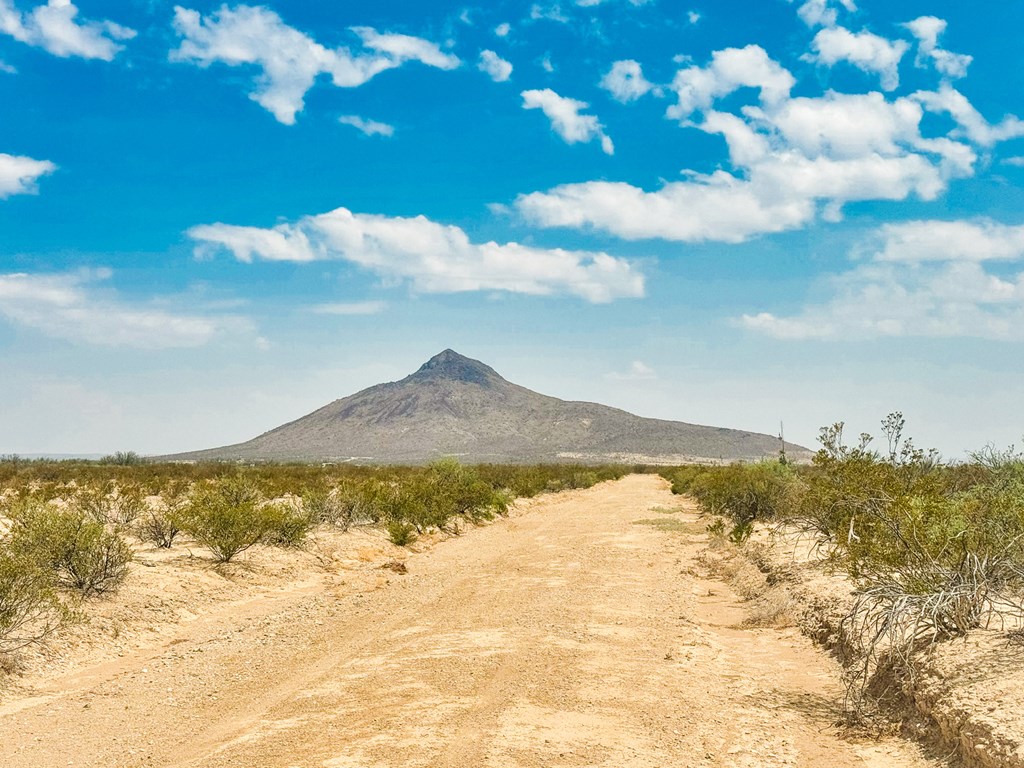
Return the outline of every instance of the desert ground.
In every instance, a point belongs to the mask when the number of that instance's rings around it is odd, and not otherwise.
[[[700,565],[707,538],[695,508],[671,494],[663,478],[636,475],[591,488],[518,501],[509,517],[446,539],[422,540],[410,552],[367,530],[317,539],[306,552],[254,550],[239,563],[216,567],[199,552],[141,553],[127,585],[97,608],[93,619],[26,664],[0,698],[0,764],[9,768],[172,766],[318,768],[605,766],[612,768],[696,766],[939,766],[913,743],[894,736],[869,740],[840,730],[842,689],[836,663],[793,628],[746,628],[743,600]]]

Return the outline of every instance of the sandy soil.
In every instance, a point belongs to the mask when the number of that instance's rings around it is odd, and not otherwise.
[[[131,582],[47,668],[32,668],[22,684],[0,699],[0,766],[227,766],[299,768],[381,768],[393,766],[606,766],[613,768],[696,766],[873,766],[891,768],[932,765],[913,745],[899,740],[855,742],[843,739],[833,726],[841,693],[834,664],[794,629],[743,629],[743,604],[730,588],[706,577],[694,563],[705,539],[692,509],[667,515],[654,509],[681,507],[658,476],[632,476],[617,482],[521,503],[509,518],[409,555],[367,534],[354,534],[328,554],[252,554],[246,564],[217,572],[202,559],[173,555],[136,569]],[[409,570],[405,575],[378,567],[398,552]],[[638,520],[680,520],[672,533]],[[159,595],[161,610],[142,612]]]

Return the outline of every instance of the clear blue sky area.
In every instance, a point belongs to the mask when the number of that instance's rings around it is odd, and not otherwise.
[[[987,444],[1019,443],[1024,430],[1024,68],[1017,41],[1024,4],[911,0],[562,0],[558,2],[273,2],[257,5],[151,0],[0,0],[0,381],[0,453],[172,452],[243,440],[378,381],[400,378],[446,346],[484,361],[511,380],[556,397],[599,401],[644,415],[776,433],[813,447],[819,426],[844,419],[850,432],[875,432],[886,412],[903,410],[916,443],[958,458]]]

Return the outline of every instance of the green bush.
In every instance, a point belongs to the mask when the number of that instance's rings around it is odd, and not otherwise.
[[[133,555],[131,548],[116,530],[110,530],[78,509],[60,509],[49,504],[37,503],[24,505],[13,519],[14,526],[10,539],[10,549],[23,562],[34,562],[55,572],[57,584],[79,591],[84,597],[115,590],[126,578]]]
[[[390,541],[397,546],[406,546],[416,540],[416,528],[410,523],[398,520],[391,520],[386,524],[386,528]]]
[[[6,541],[0,547],[0,654],[7,654],[34,643],[41,641],[71,619],[73,615],[59,600],[54,590],[53,574],[29,557],[11,551]]]
[[[227,562],[240,553],[259,543],[290,547],[301,545],[315,521],[296,504],[268,502],[258,488],[249,478],[240,475],[224,479],[208,481],[194,489],[188,502],[175,517],[181,529],[202,545],[209,548],[218,562]]]
[[[271,518],[264,513],[264,500],[257,487],[240,476],[222,480],[210,481],[194,489],[188,504],[184,507],[178,517],[180,528],[199,543],[211,550],[218,562],[227,562],[240,553],[262,541],[271,530]]]

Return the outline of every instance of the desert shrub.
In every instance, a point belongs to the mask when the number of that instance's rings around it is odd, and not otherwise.
[[[140,486],[128,483],[117,484],[112,482],[83,486],[77,489],[70,500],[71,504],[93,519],[101,523],[129,527],[133,525],[139,517],[147,511],[144,491]]]
[[[773,520],[788,513],[793,494],[795,471],[791,466],[773,460],[754,464],[737,464],[722,466],[693,468],[683,473],[673,473],[673,484],[696,498],[705,512],[726,517],[732,521],[732,528],[728,536],[735,543],[741,543],[749,537],[756,521]]]
[[[0,654],[7,654],[44,639],[72,618],[73,614],[61,603],[53,588],[54,584],[53,573],[31,558],[11,550],[7,541],[0,544]]]
[[[410,523],[399,520],[391,520],[386,524],[386,528],[390,541],[397,546],[406,546],[414,541],[417,536],[415,527]]]
[[[161,548],[171,548],[181,529],[181,517],[189,502],[190,483],[179,480],[170,483],[160,494],[160,505],[156,508],[146,508],[136,526],[136,532],[140,539],[150,542]]]
[[[301,545],[315,521],[296,503],[269,503],[255,484],[246,476],[238,475],[229,478],[207,481],[194,489],[187,503],[175,517],[180,529],[211,550],[217,562],[227,562],[240,553],[259,543],[290,547]]]
[[[259,508],[258,513],[263,518],[266,529],[265,543],[274,546],[293,548],[301,547],[315,523],[315,519],[304,509],[301,503],[285,502],[281,503],[266,504]]]
[[[15,517],[9,544],[11,551],[25,562],[33,562],[54,572],[58,584],[76,590],[86,597],[114,590],[124,581],[134,553],[117,530],[109,530],[100,522],[91,518],[78,509],[60,509],[48,504],[25,504]]]
[[[194,489],[190,500],[178,516],[180,528],[202,545],[211,550],[218,562],[227,562],[240,553],[260,542],[268,535],[272,527],[271,516],[264,514],[264,498],[255,485],[242,476],[219,480],[209,481]]]
[[[323,484],[318,484],[305,490],[301,496],[303,508],[315,523],[333,525],[344,531],[361,520],[371,517],[364,506],[362,495],[356,484],[347,481],[332,489]]]

